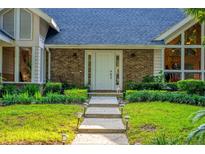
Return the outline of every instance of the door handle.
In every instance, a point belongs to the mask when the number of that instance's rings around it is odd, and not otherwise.
[[[112,79],[112,69],[110,72],[110,79]]]

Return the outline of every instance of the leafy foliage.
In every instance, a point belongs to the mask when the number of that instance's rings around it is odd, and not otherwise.
[[[88,97],[87,90],[88,89],[69,89],[71,90],[66,90],[65,89],[64,94],[72,100],[72,102],[82,102],[86,101]]]
[[[174,139],[169,139],[164,135],[166,134],[162,134],[162,135],[156,137],[152,140],[152,144],[157,145],[177,145],[178,143],[178,139],[172,138]]]
[[[185,13],[187,13],[189,15],[193,16],[198,22],[203,23],[201,22],[205,21],[205,8],[187,8],[189,9],[185,9]]]
[[[24,85],[20,90],[20,93],[26,93],[26,91],[29,95],[30,96],[34,96],[36,92],[40,92],[40,86],[35,84],[26,84],[28,85]]]
[[[45,93],[51,93],[49,92],[56,93],[61,93],[62,89],[62,83],[58,82],[47,82],[45,86],[45,90],[44,88]]]
[[[158,101],[166,101],[176,103],[190,104],[192,105],[205,106],[205,97],[203,96],[193,95],[189,95],[185,93],[178,92],[174,92],[158,91],[145,90],[143,91],[126,91],[126,94],[125,98],[130,102],[141,102]]]
[[[182,90],[188,92],[186,93],[191,94],[204,95],[205,93],[205,82],[201,80],[196,80],[190,79],[188,80],[182,80],[177,82],[178,87]]]
[[[144,77],[143,78],[142,82],[148,83],[151,82],[155,82],[159,83],[163,82],[164,78],[164,76],[161,70],[158,75],[148,75]]]

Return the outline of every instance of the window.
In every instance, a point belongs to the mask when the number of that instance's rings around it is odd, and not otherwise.
[[[15,77],[14,73],[15,75],[15,48],[13,47],[3,47],[2,60],[3,61],[2,68],[2,75],[3,81],[14,81]]]
[[[185,51],[185,70],[200,70],[201,68],[201,49],[197,48],[198,49],[190,48],[186,48]]]
[[[199,23],[196,24],[192,26],[192,27],[185,31],[185,45],[201,45],[201,27]]]
[[[116,85],[119,86],[119,80],[120,82],[119,76],[120,78],[119,71],[120,66],[119,68],[120,62],[120,56],[118,55],[116,55],[116,61],[115,59],[116,63],[115,69],[116,73]]]
[[[181,51],[180,47],[179,49],[170,48],[166,48],[165,51],[165,68],[163,69],[170,70],[180,70],[181,68]]]
[[[178,36],[166,44],[170,46],[169,47],[164,49],[164,71],[165,81],[170,82],[175,82],[182,79],[205,79],[205,78],[204,74],[202,77],[202,73],[205,73],[205,56],[203,53],[205,52],[201,41],[201,32],[203,27],[198,23],[197,23],[192,26],[183,32]],[[173,47],[175,48],[170,48],[171,45],[175,46]],[[201,66],[203,61],[204,62],[203,64],[204,66]]]
[[[20,50],[19,69],[20,73],[19,71],[19,78],[20,82],[31,82],[31,73],[32,57],[32,48],[25,48],[21,47]]]
[[[31,39],[32,35],[31,37],[32,29],[31,31],[32,27],[32,14],[24,9],[20,9],[20,38],[23,39]]]
[[[14,36],[14,9],[12,9],[7,12],[3,14],[3,29],[11,35]]]

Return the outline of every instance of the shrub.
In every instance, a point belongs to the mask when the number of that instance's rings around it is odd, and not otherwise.
[[[88,89],[69,89],[71,90],[66,90],[65,89],[64,94],[72,100],[72,102],[82,102],[86,101],[87,97],[88,97],[87,90]]]
[[[47,82],[45,86],[45,90],[44,88],[46,94],[47,93],[51,93],[49,92],[56,93],[61,93],[62,87],[62,83],[58,82]]]
[[[191,79],[187,80],[182,80],[177,82],[177,84],[179,88],[180,89],[187,92],[189,94],[193,94],[204,95],[205,93],[205,82],[201,80],[196,80]]]
[[[162,83],[164,78],[164,75],[162,71],[160,71],[158,75],[147,75],[143,77],[142,82],[148,83],[151,82],[155,82]]]
[[[3,95],[6,94],[17,94],[19,90],[18,89],[15,85],[13,85],[7,84],[9,85],[5,84],[7,85],[3,85],[2,91]]]
[[[175,92],[157,91],[153,91],[145,90],[143,91],[126,91],[126,100],[128,100],[130,102],[138,102],[155,101],[167,101],[175,103],[179,103],[188,104],[194,105],[205,106],[205,97],[203,96],[193,95],[189,95],[185,93]]]
[[[157,145],[177,145],[179,140],[177,137],[177,139],[173,138],[174,139],[169,139],[163,134],[159,136],[158,136],[154,138],[153,137],[152,144]]]
[[[66,103],[70,102],[69,99],[70,98],[68,98],[64,95],[62,95],[58,93],[47,93],[45,97],[40,98],[40,100],[36,103],[44,103],[55,104]]]
[[[177,85],[176,83],[160,83],[156,82],[144,83],[128,82],[126,85],[126,89],[129,90],[163,90],[176,91],[178,90]]]
[[[15,104],[16,95],[12,95],[7,93],[8,94],[4,94],[2,100],[2,104],[5,105],[10,105]]]
[[[25,85],[21,88],[20,93],[26,93],[26,91],[29,95],[30,96],[34,96],[36,92],[40,92],[40,86],[35,84],[28,84],[26,85]]]
[[[15,103],[20,104],[31,104],[31,103],[33,100],[33,98],[29,96],[29,93],[27,92],[23,93],[21,93],[17,95],[16,96]]]

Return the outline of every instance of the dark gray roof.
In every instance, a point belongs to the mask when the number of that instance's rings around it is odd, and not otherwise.
[[[164,41],[157,42],[153,41],[155,38],[186,17],[182,9],[41,9],[46,13],[55,20],[60,28],[60,32],[58,33],[51,29],[50,29],[46,40],[46,44],[56,44],[79,45],[93,45],[97,44],[124,45],[139,45],[162,44]]]

